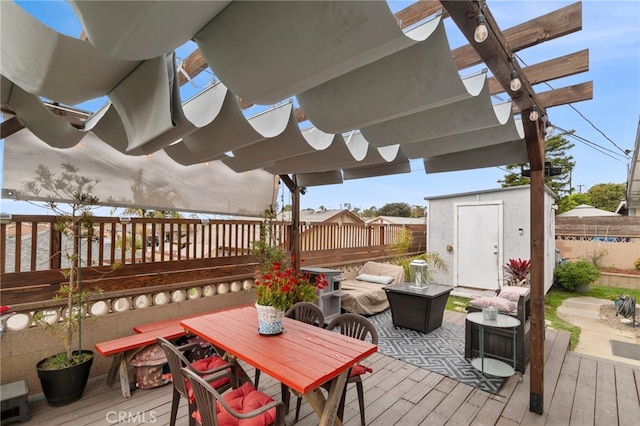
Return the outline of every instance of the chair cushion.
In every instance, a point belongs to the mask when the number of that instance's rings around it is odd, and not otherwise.
[[[191,364],[193,368],[200,371],[204,371],[211,370],[226,364],[224,360],[218,356],[213,356],[205,358],[196,361]],[[193,404],[195,401],[195,396],[192,389],[191,385],[187,379],[185,379],[186,388],[188,395],[189,401]],[[224,385],[228,384],[230,381],[228,377],[224,377],[211,383],[212,387],[217,388]]]
[[[228,405],[234,410],[239,413],[247,413],[259,408],[273,401],[269,396],[257,390],[249,383],[246,383],[241,386],[224,394],[223,398]],[[271,409],[255,417],[247,419],[238,419],[226,411],[220,403],[216,402],[216,408],[218,416],[218,422],[219,426],[266,426],[271,425],[275,422],[276,414],[276,408]],[[201,423],[199,411],[196,410],[192,415],[196,420]]]
[[[367,367],[361,364],[358,364],[353,367],[352,368],[350,372],[349,377],[359,376],[364,374],[368,372],[371,373],[373,372],[373,368]]]

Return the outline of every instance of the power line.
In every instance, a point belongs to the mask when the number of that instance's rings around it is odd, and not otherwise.
[[[566,104],[571,108],[583,119],[604,137],[610,142],[619,150],[627,157],[627,152],[618,145],[601,130],[590,120],[575,107],[570,103]],[[529,65],[521,58],[518,54],[514,53],[514,55],[525,67]],[[544,84],[551,89],[554,90],[554,88],[546,81],[542,84]],[[595,145],[599,146],[601,149],[607,149],[592,142]]]

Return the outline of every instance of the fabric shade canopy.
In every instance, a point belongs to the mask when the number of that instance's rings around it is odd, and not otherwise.
[[[258,215],[274,202],[275,174],[296,174],[300,185],[307,186],[338,183],[342,180],[411,172],[409,159],[423,159],[427,173],[528,162],[521,122],[512,116],[511,102],[492,105],[485,72],[462,78],[455,67],[441,15],[436,15],[403,31],[385,1],[147,2],[71,1],[89,41],[72,38],[46,27],[11,1],[0,2],[2,31],[2,103],[18,116],[26,128],[5,140],[4,189],[19,198],[29,198],[21,190],[21,183],[31,178],[36,164],[54,168],[71,159],[84,170],[100,176],[111,204],[122,206]],[[187,101],[181,100],[177,75],[180,70],[174,49],[194,39],[218,81]],[[108,103],[80,127],[51,112],[42,99],[70,106],[107,95]],[[258,115],[246,117],[238,97],[249,103],[272,106]],[[298,123],[293,109],[298,104],[309,121]],[[147,190],[143,198],[131,188],[142,179]]]

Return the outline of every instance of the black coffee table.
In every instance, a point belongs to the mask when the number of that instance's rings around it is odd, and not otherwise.
[[[431,284],[426,287],[418,287],[414,286],[409,283],[401,283],[399,284],[386,286],[385,291],[390,305],[393,325],[407,328],[422,332],[427,333],[441,326],[446,302],[453,287],[439,284]]]

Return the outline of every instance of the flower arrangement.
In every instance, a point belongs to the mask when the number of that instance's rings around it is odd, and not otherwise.
[[[273,262],[256,272],[255,281],[255,286],[257,297],[257,304],[265,306],[271,306],[279,310],[285,311],[294,304],[301,301],[308,302],[313,302],[316,298],[316,291],[325,288],[328,284],[324,275],[312,275],[302,272],[296,272],[293,267],[287,266],[281,262]]]
[[[506,272],[505,277],[505,285],[512,286],[524,286],[529,283],[529,279],[531,263],[529,259],[525,260],[519,258],[517,259],[509,259],[509,262],[503,266],[503,270]]]

